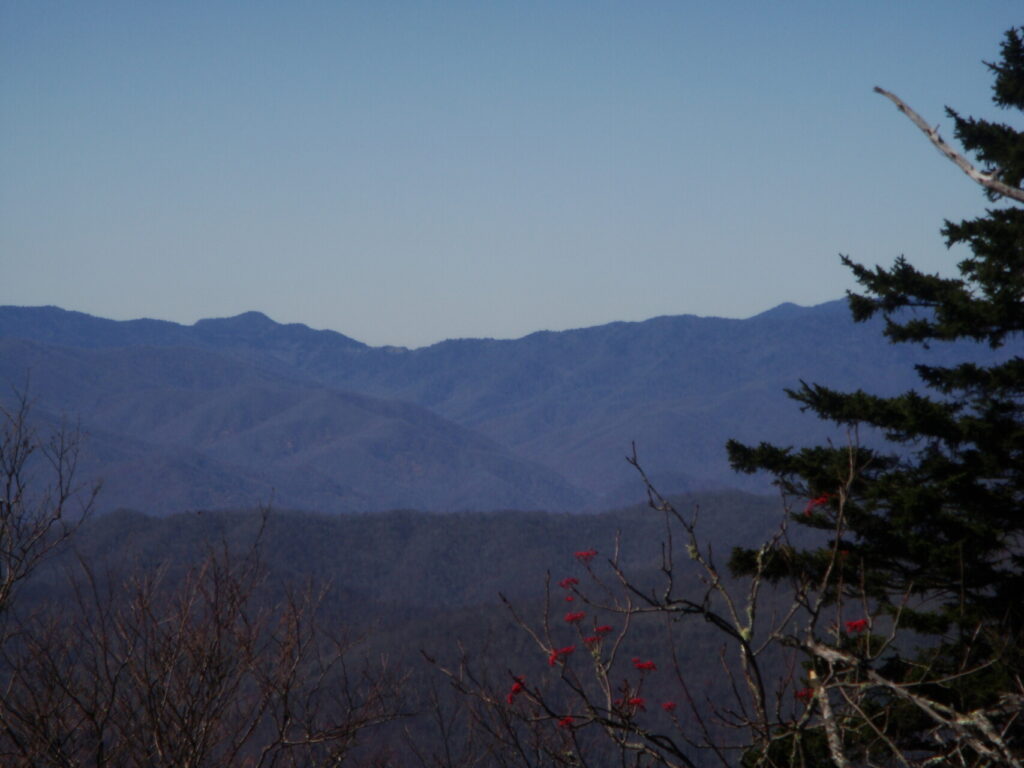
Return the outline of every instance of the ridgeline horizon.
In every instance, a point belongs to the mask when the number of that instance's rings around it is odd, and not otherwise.
[[[250,309],[231,315],[200,317],[192,323],[146,316],[119,319],[106,317],[81,310],[69,309],[55,304],[31,305],[0,304],[0,310],[9,309],[36,311],[53,311],[113,323],[149,323],[191,328],[211,323],[223,323],[256,329],[271,326],[294,327],[316,332],[334,334],[371,349],[389,349],[415,351],[454,341],[518,341],[538,334],[567,333],[621,324],[638,325],[667,318],[692,318],[718,320],[749,320],[782,311],[814,309],[828,305],[846,304],[846,297],[806,305],[785,301],[762,311],[740,317],[712,314],[679,313],[654,315],[640,320],[610,320],[596,324],[575,326],[561,329],[537,329],[518,336],[450,336],[423,345],[413,346],[394,344],[369,344],[334,328],[316,328],[304,322],[286,322],[274,319],[261,309]]]
[[[565,331],[539,331],[515,340],[455,339],[420,348],[371,347],[333,331],[281,324],[256,311],[187,325],[149,319],[116,321],[58,308],[0,307],[0,379],[5,393],[27,388],[38,416],[53,424],[71,418],[90,436],[83,462],[83,479],[104,479],[101,506],[170,514],[184,509],[249,507],[272,498],[283,507],[333,512],[371,512],[399,508],[439,511],[522,509],[593,511],[636,502],[644,495],[636,473],[624,459],[634,443],[651,478],[666,494],[728,489],[769,492],[766,478],[737,476],[728,465],[725,441],[764,439],[795,445],[843,436],[788,404],[784,391],[800,379],[896,394],[916,385],[913,363],[943,364],[954,359],[991,360],[1022,345],[996,352],[964,342],[919,350],[883,340],[881,318],[855,325],[843,299],[807,308],[788,303],[746,319],[666,316]]]

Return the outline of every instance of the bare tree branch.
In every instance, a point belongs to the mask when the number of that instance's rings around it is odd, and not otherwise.
[[[974,181],[993,192],[1024,203],[1024,189],[1010,186],[998,180],[998,173],[988,174],[979,171],[962,155],[942,139],[937,130],[928,124],[923,118],[896,95],[877,86],[873,90],[892,101],[929,139],[938,150],[955,164]]]

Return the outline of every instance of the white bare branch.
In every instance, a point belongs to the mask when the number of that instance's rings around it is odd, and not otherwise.
[[[1002,182],[997,178],[997,174],[989,174],[979,171],[962,155],[942,139],[937,129],[929,125],[923,118],[896,95],[877,86],[873,90],[892,101],[929,139],[938,150],[953,162],[966,174],[973,180],[984,187],[998,194],[1015,200],[1019,202],[1024,202],[1024,189],[1010,186]]]
[[[860,670],[867,680],[857,683],[846,682],[840,684],[865,690],[869,688],[883,688],[893,695],[913,705],[917,710],[930,718],[939,727],[933,734],[938,742],[944,746],[952,742],[958,745],[968,745],[979,755],[997,765],[1004,765],[1010,768],[1023,768],[1019,757],[1000,735],[990,719],[991,712],[981,709],[965,713],[912,690],[913,685],[890,680],[863,664],[863,660],[853,654],[809,639],[804,645],[805,650],[839,670]],[[821,689],[818,701],[822,703],[823,717],[831,748],[832,740],[829,728],[832,715],[827,708],[826,691]],[[1019,709],[1021,702],[1015,696],[1011,702]],[[837,766],[836,751],[832,750]]]

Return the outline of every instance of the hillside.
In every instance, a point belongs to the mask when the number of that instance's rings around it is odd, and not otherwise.
[[[256,312],[187,326],[155,320],[112,321],[54,308],[0,307],[0,378],[16,387],[28,380],[37,411],[55,420],[63,415],[78,419],[91,439],[85,467],[106,482],[105,504],[165,513],[185,508],[246,506],[272,497],[285,506],[339,512],[409,507],[445,510],[518,508],[591,509],[637,500],[641,488],[623,458],[635,440],[646,468],[667,493],[733,486],[764,490],[758,479],[738,478],[727,467],[723,445],[729,437],[797,444],[844,436],[796,410],[782,391],[804,379],[847,389],[864,386],[882,395],[918,386],[911,363],[989,357],[997,353],[960,344],[913,350],[885,342],[876,323],[853,325],[843,301],[808,308],[786,305],[745,320],[675,316],[560,332],[538,332],[517,340],[460,339],[421,348],[370,347],[336,332],[279,324]]]
[[[66,414],[87,435],[80,468],[83,483],[103,480],[102,509],[128,507],[159,514],[198,508],[220,508],[276,502],[294,507],[332,512],[374,511],[399,507],[456,510],[485,506],[576,507],[587,499],[547,468],[516,457],[493,441],[412,404],[369,397],[266,373],[233,357],[202,349],[179,347],[70,348],[4,338],[0,342],[0,378],[17,386],[28,380],[36,419],[56,426]]]

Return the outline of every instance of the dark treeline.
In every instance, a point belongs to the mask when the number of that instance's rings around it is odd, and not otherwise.
[[[500,591],[512,598],[532,598],[543,592],[546,572],[559,579],[575,567],[573,552],[590,547],[610,556],[618,538],[624,563],[633,570],[659,566],[665,519],[644,504],[599,514],[575,515],[519,511],[437,514],[408,511],[360,515],[325,515],[272,509],[266,512],[261,547],[271,582],[311,579],[330,586],[333,598],[355,610],[377,613],[393,608],[402,611],[424,608],[434,611],[493,602]],[[161,518],[124,510],[90,519],[48,568],[48,581],[73,556],[81,556],[100,571],[165,563],[172,567],[190,561],[207,546],[222,539],[241,547],[257,535],[264,515],[256,511],[184,513]],[[726,547],[756,545],[777,526],[782,511],[778,499],[734,492],[677,498],[681,508],[699,508],[700,524],[712,542]]]
[[[87,622],[83,616],[134,603],[139,583],[155,583],[172,604],[183,586],[196,581],[196,569],[224,558],[235,564],[258,561],[245,616],[268,614],[296,594],[314,595],[316,620],[330,638],[343,638],[346,669],[387,687],[383,721],[362,729],[346,751],[346,763],[484,765],[493,759],[477,728],[470,726],[472,700],[458,693],[443,672],[466,664],[498,690],[516,673],[540,680],[550,671],[547,658],[515,620],[514,614],[536,628],[548,626],[563,645],[574,641],[562,614],[590,607],[570,600],[558,582],[567,577],[588,578],[574,552],[596,549],[598,561],[614,556],[635,585],[659,585],[667,531],[665,517],[644,505],[593,515],[571,515],[530,512],[431,514],[403,511],[371,515],[329,516],[277,510],[185,513],[160,518],[126,510],[90,518],[44,561],[25,586],[14,611],[21,621],[50,621],[50,637]],[[723,558],[737,541],[755,545],[776,528],[783,513],[778,499],[726,492],[676,500],[681,508],[696,510],[711,547],[720,546]],[[671,630],[660,619],[641,632],[633,631],[625,657],[664,655],[666,647],[675,647],[690,683],[705,697],[727,697],[718,663],[722,638],[697,622]],[[618,626],[623,617],[595,612],[592,620]],[[667,680],[659,696],[678,696]],[[693,569],[693,590],[702,588]]]

